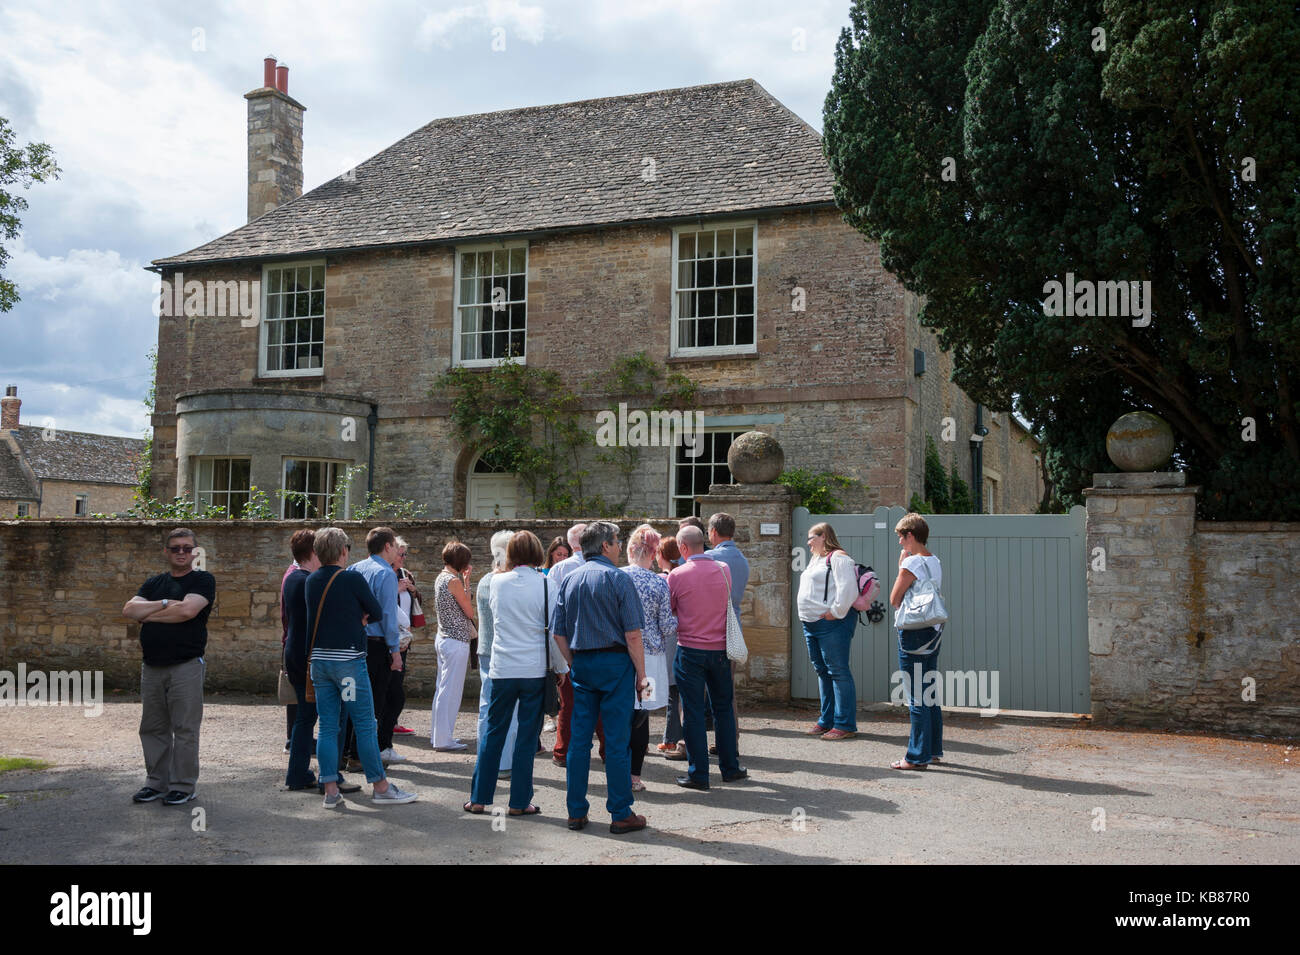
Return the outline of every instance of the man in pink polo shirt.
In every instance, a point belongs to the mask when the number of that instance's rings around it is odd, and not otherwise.
[[[703,531],[690,525],[681,528],[676,538],[684,563],[670,572],[668,579],[671,607],[678,621],[678,644],[674,673],[683,706],[688,775],[676,779],[680,787],[707,791],[709,787],[709,763],[705,722],[706,690],[712,708],[720,768],[724,783],[748,778],[748,773],[738,763],[737,730],[733,704],[734,692],[730,663],[726,655],[726,629],[731,587],[730,571],[725,565],[706,556]]]

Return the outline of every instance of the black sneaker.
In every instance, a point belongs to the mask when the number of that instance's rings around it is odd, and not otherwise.
[[[196,793],[191,792],[189,793],[177,790],[172,790],[167,793],[163,801],[167,805],[181,805],[196,798]]]
[[[132,798],[133,802],[140,803],[144,803],[151,802],[158,799],[165,794],[161,791],[157,790],[147,786],[145,786],[135,793]]]

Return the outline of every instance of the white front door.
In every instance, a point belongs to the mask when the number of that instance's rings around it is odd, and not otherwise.
[[[514,473],[474,473],[469,474],[469,483],[467,495],[467,518],[474,520],[511,519],[516,518],[517,496],[517,479]]]

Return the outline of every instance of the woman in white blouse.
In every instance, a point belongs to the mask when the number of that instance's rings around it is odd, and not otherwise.
[[[851,608],[858,594],[854,559],[842,549],[831,525],[823,522],[811,527],[807,541],[811,556],[800,578],[797,606],[812,664],[819,680],[820,714],[818,721],[804,733],[829,741],[846,740],[856,735],[856,687],[849,663],[851,642],[856,629],[857,615]]]
[[[544,681],[560,661],[553,641],[549,639],[547,625],[556,595],[538,568],[545,556],[539,539],[527,530],[514,533],[507,546],[507,571],[493,578],[489,600],[494,627],[489,677],[492,681],[486,738],[481,742],[472,783],[470,801],[463,805],[464,811],[480,815],[493,802],[504,745],[513,712],[518,705],[518,731],[512,754],[509,815],[537,815],[541,810],[531,803],[534,754],[542,720]]]
[[[480,747],[487,735],[488,711],[491,695],[490,661],[494,637],[493,620],[490,605],[490,595],[494,579],[507,571],[507,546],[514,532],[504,529],[493,534],[490,540],[490,550],[492,557],[492,571],[481,578],[476,589],[476,608],[478,615],[478,653],[480,684],[477,739]],[[517,717],[511,723],[504,745],[504,752],[512,752],[516,736],[517,722]],[[501,773],[502,778],[509,777],[509,769]]]
[[[904,757],[891,763],[891,768],[899,770],[926,770],[929,764],[942,762],[943,753],[942,709],[937,700],[927,701],[925,690],[929,674],[936,672],[943,625],[934,627],[911,630],[899,630],[899,665],[909,704],[910,730],[908,747]],[[939,559],[928,550],[928,525],[919,513],[907,513],[894,528],[901,547],[899,569],[889,600],[895,611],[899,609],[906,594],[918,579],[933,580],[937,588],[942,587],[942,567]]]

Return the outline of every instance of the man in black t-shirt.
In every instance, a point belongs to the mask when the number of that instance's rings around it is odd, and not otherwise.
[[[146,785],[133,796],[135,802],[151,802],[161,797],[167,805],[180,805],[193,799],[199,770],[199,736],[203,703],[204,655],[207,637],[206,623],[215,599],[215,578],[205,571],[192,569],[196,540],[192,530],[177,527],[168,534],[164,551],[169,571],[149,578],[123,607],[123,615],[141,623],[140,638],[143,654],[141,685],[142,713],[139,731],[147,769]]]

